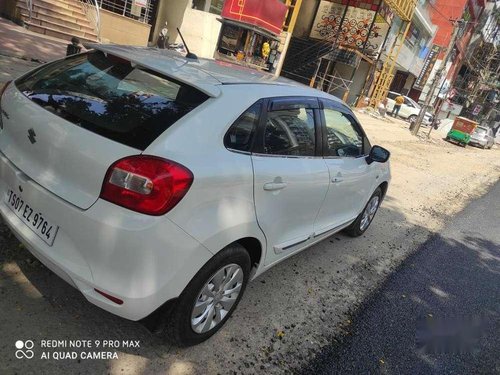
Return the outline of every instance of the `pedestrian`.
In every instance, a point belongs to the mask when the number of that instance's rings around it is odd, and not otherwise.
[[[401,95],[400,95],[395,98],[395,104],[391,113],[391,116],[396,117],[397,117],[402,105],[404,102],[404,97]]]
[[[67,49],[66,56],[68,56],[80,53],[81,51],[80,41],[79,38],[76,37],[72,37],[71,42],[71,43],[67,45]]]
[[[165,24],[163,28],[161,29],[157,42],[157,47],[161,49],[165,49],[168,48],[168,44],[169,39],[168,32],[168,22],[165,22]]]

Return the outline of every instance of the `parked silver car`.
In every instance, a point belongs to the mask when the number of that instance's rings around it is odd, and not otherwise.
[[[495,138],[493,132],[491,128],[483,126],[478,126],[475,130],[471,135],[470,144],[485,149],[491,149],[495,142]]]

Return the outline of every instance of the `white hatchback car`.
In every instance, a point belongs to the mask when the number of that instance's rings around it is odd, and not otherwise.
[[[387,113],[389,114],[393,111],[396,97],[403,96],[404,102],[401,106],[398,116],[399,116],[411,122],[415,122],[417,118],[422,107],[412,99],[410,97],[402,95],[398,93],[390,91],[387,97]],[[428,112],[425,112],[422,124],[426,126],[432,124],[433,118],[432,114]]]
[[[43,65],[6,86],[1,96],[0,165],[1,216],[22,243],[51,270],[82,292],[87,300],[114,314],[133,320],[145,318],[172,300],[168,321],[170,336],[181,345],[197,344],[214,334],[228,318],[241,298],[247,282],[281,261],[343,229],[357,237],[368,228],[386,192],[390,178],[389,152],[378,146],[372,147],[355,116],[345,104],[330,95],[292,82],[215,61],[186,59],[166,50],[97,45],[93,51]]]

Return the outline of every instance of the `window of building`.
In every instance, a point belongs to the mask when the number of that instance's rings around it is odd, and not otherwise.
[[[193,0],[192,3],[192,8],[197,10],[204,11],[219,15],[222,13],[222,9],[224,4],[224,0]]]

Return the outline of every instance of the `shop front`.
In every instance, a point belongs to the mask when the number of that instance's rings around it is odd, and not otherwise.
[[[271,72],[275,70],[280,59],[283,41],[281,35],[284,20],[288,9],[286,5],[278,0],[252,0],[240,1],[226,0],[221,15],[222,25],[215,54],[215,59],[229,62],[259,70]]]

